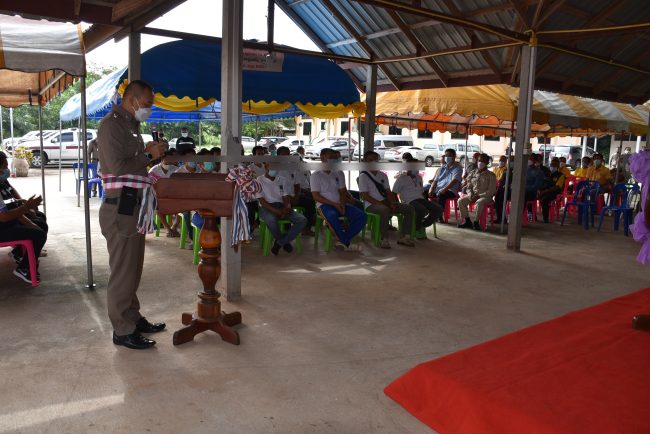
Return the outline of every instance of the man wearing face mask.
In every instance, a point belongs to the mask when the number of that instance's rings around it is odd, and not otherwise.
[[[602,154],[597,153],[593,155],[593,167],[589,168],[586,175],[587,179],[591,181],[596,181],[600,183],[600,192],[610,192],[612,185],[612,178],[610,170],[604,165],[603,158]]]
[[[503,155],[499,157],[499,162],[498,166],[494,167],[491,171],[495,174],[497,181],[501,180],[503,174],[506,172],[507,168],[506,163],[507,165],[507,156]]]
[[[567,167],[566,162],[566,157],[559,157],[559,169],[565,177],[567,177],[571,176],[571,172],[569,168]]]
[[[591,166],[591,158],[590,158],[586,156],[582,158],[580,167],[576,168],[576,169],[573,174],[576,177],[585,178],[587,177],[587,173],[589,169]]]
[[[176,144],[176,150],[181,154],[189,150],[195,150],[195,143],[194,139],[190,137],[187,127],[181,127],[181,137],[178,138]]]
[[[443,212],[442,206],[436,202],[424,199],[422,195],[423,186],[423,182],[422,178],[417,170],[410,170],[400,174],[393,186],[392,190],[399,198],[402,203],[407,203],[413,207],[416,215],[415,220],[415,229],[418,231],[431,225],[442,216]],[[408,152],[403,156],[403,160],[410,163],[419,161],[412,157]],[[418,235],[418,239],[426,239],[426,235]]]
[[[291,199],[294,189],[294,185],[290,180],[279,175],[277,170],[273,169],[269,169],[268,164],[264,164],[266,174],[257,178],[262,187],[261,191],[257,196],[260,206],[260,216],[273,236],[275,241],[271,249],[272,254],[278,256],[280,248],[284,249],[288,253],[293,252],[293,247],[291,243],[303,230],[307,225],[307,218],[301,214],[293,210],[291,204]],[[282,218],[291,221],[291,228],[283,234],[278,223]]]
[[[152,183],[146,171],[152,160],[160,158],[166,149],[164,144],[157,142],[144,143],[140,131],[140,122],[144,122],[151,114],[151,108],[154,101],[154,94],[151,86],[139,79],[130,83],[124,92],[121,104],[117,106],[101,121],[98,132],[99,151],[105,192],[99,213],[99,220],[102,233],[106,239],[109,256],[110,272],[107,291],[108,314],[114,329],[113,342],[131,349],[144,349],[154,346],[156,342],[144,337],[139,333],[161,332],[166,326],[162,323],[150,323],[140,313],[140,306],[136,293],[140,283],[144,261],[145,235],[139,232],[137,227],[143,190]]]
[[[562,193],[564,188],[565,178],[564,174],[559,169],[559,160],[554,158],[550,164],[550,175],[549,179],[545,181],[548,184],[544,188],[540,190],[538,195],[541,203],[544,223],[549,223],[549,204],[557,198],[558,194]]]
[[[481,232],[480,220],[484,207],[493,201],[493,197],[496,192],[496,176],[486,168],[490,157],[486,154],[481,154],[478,160],[476,174],[471,179],[470,183],[467,187],[467,195],[458,200],[458,205],[463,223],[458,225],[459,228],[473,228]],[[473,223],[470,218],[468,208],[470,203],[475,203],[475,219]]]
[[[161,163],[154,166],[149,170],[149,176],[154,183],[163,178],[169,178],[178,168],[175,164],[169,161],[167,157],[176,155],[176,149],[170,149],[164,153]],[[174,215],[174,220],[172,224],[167,222],[167,216],[163,215],[156,211],[160,221],[163,226],[167,231],[167,237],[173,238],[180,237],[178,230],[178,226],[180,220],[177,215]]]
[[[442,208],[445,209],[446,203],[449,200],[457,199],[461,187],[462,177],[462,166],[456,161],[456,151],[452,148],[445,150],[443,163],[438,170],[428,191],[428,196],[433,199],[436,199]],[[441,217],[440,222],[444,223]]]

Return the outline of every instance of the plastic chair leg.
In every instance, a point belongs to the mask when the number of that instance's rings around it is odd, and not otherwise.
[[[193,264],[198,266],[200,257],[199,259],[200,244],[199,240],[200,234],[200,229],[196,226],[193,225],[193,239],[197,241],[193,243]]]
[[[159,237],[160,235],[161,222],[160,219],[158,212],[156,212],[154,218],[154,223],[156,227],[155,233],[155,237]]]
[[[184,250],[187,239],[187,223],[184,215],[180,213],[181,223],[181,231],[180,235],[179,248]]]
[[[600,214],[599,223],[597,228],[597,232],[600,232],[603,222],[604,218],[605,210],[603,209]]]

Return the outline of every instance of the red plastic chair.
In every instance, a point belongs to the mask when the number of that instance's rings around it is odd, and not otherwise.
[[[29,267],[32,283],[32,287],[38,286],[39,282],[37,278],[37,264],[32,240],[14,240],[16,241],[0,242],[0,247],[13,247],[19,245],[23,248],[23,253],[27,252],[29,263]]]
[[[487,231],[487,216],[490,215],[490,228],[492,229],[494,225],[495,215],[494,201],[485,205],[480,216],[479,223],[483,231]]]
[[[450,199],[445,202],[444,212],[443,216],[445,223],[448,223],[451,213],[451,205],[453,201],[454,208],[454,212],[456,221],[458,221],[458,206],[457,199]]]

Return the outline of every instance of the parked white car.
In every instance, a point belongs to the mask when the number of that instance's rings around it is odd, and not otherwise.
[[[334,149],[341,152],[342,159],[349,159],[348,142],[348,137],[344,137],[334,137],[322,138],[305,147],[305,158],[317,160],[320,159],[320,153],[322,149],[327,148]],[[354,148],[359,143],[354,139],[352,139],[350,148]]]
[[[304,140],[292,139],[288,139],[276,145],[276,148],[279,148],[283,146],[288,147],[291,153],[295,153],[297,149],[300,145],[304,147],[306,145],[306,141]]]
[[[390,148],[385,151],[384,155],[384,159],[390,161],[402,161],[403,153],[410,153],[413,158],[416,158],[416,152],[422,149],[415,146],[397,146],[399,147]]]
[[[35,130],[27,133],[21,137],[13,137],[13,143],[11,138],[3,139],[3,148],[9,151],[13,151],[13,148],[20,145],[25,142],[36,140],[40,140],[40,130]],[[43,136],[44,140],[49,138],[58,133],[58,130],[43,130]]]
[[[374,147],[374,151],[378,153],[380,160],[385,159],[385,153],[387,149],[392,148],[405,146],[407,147],[415,145],[411,136],[392,135],[375,135]],[[356,160],[363,156],[359,146],[354,148],[353,158]]]
[[[444,151],[447,149],[455,149],[457,156],[457,160],[461,165],[464,164],[465,156],[465,144],[424,144],[421,150],[417,152],[414,156],[417,160],[424,161],[427,167],[432,167],[436,163],[440,163],[444,155]],[[467,153],[470,159],[475,152],[480,152],[480,148],[479,145],[472,144],[468,144]]]
[[[51,161],[67,161],[71,162],[77,160],[81,149],[83,153],[83,148],[80,149],[81,135],[81,131],[76,128],[63,130],[59,135],[58,131],[43,141],[43,155],[41,155],[40,148],[40,138],[38,138],[21,143],[20,145],[25,147],[32,151],[33,156],[32,167],[41,167],[41,164],[46,164]],[[86,133],[87,142],[97,137],[97,131],[88,129]]]

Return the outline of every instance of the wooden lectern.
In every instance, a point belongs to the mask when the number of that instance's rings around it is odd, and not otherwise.
[[[214,289],[221,272],[220,261],[221,236],[216,222],[216,217],[233,217],[233,203],[234,183],[225,181],[226,174],[183,174],[174,174],[169,178],[160,179],[154,186],[157,195],[158,209],[161,214],[174,214],[196,209],[204,219],[204,225],[200,232],[199,242],[201,247],[200,256],[201,260],[198,266],[198,273],[203,285],[203,291],[198,293],[199,300],[195,314],[183,313],[181,321],[184,326],[173,334],[173,344],[178,345],[191,341],[197,334],[210,329],[221,336],[223,340],[235,345],[241,343],[238,333],[230,327],[241,323],[242,319],[240,312],[228,313],[221,312],[220,293]]]

